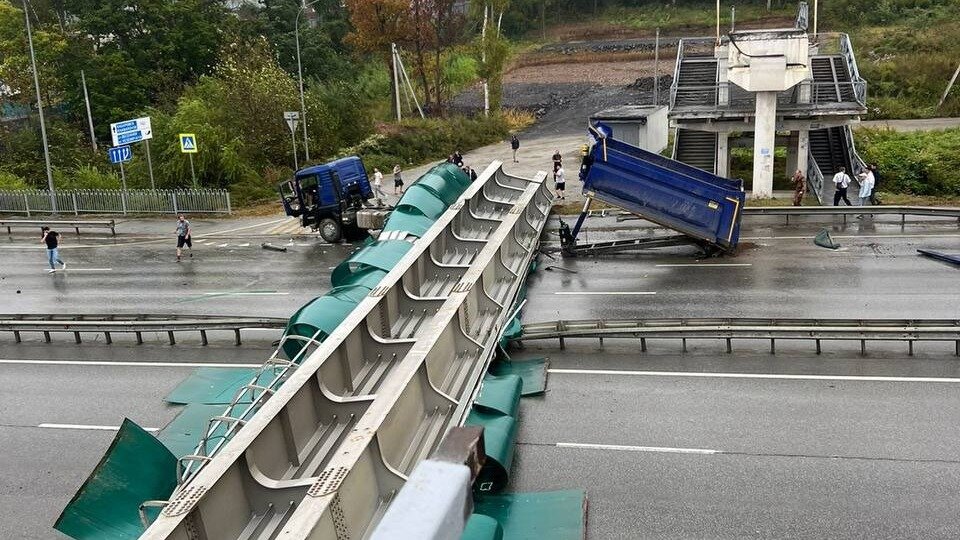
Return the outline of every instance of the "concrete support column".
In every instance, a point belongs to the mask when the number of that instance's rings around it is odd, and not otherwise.
[[[804,175],[806,178],[808,169],[809,139],[809,130],[803,129],[798,131],[798,139],[797,152],[798,156],[797,167]]]
[[[787,140],[786,155],[786,162],[785,167],[787,176],[791,177],[798,168],[799,163],[798,144],[798,132],[791,131]]]
[[[752,193],[753,198],[768,198],[772,197],[774,156],[776,128],[777,92],[773,91],[756,92],[755,126],[754,139],[754,163]]]
[[[716,175],[725,178],[729,176],[729,147],[728,142],[730,133],[720,132],[717,139],[716,170]]]

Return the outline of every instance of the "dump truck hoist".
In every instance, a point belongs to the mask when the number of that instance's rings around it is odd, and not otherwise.
[[[610,127],[601,122],[588,127],[593,142],[581,165],[580,178],[584,185],[583,192],[587,198],[582,211],[572,229],[561,220],[560,233],[562,252],[571,256],[605,252],[691,244],[709,254],[734,250],[737,244],[745,198],[742,180],[727,179],[616,140]],[[578,245],[577,237],[587,216],[593,198],[624,209],[645,219],[681,233],[673,236],[612,241]]]

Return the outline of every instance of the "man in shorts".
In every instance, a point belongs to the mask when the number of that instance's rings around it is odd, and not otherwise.
[[[559,199],[565,199],[565,172],[561,164],[555,165],[554,173],[555,185],[556,197]]]
[[[192,259],[192,246],[191,233],[192,233],[190,224],[183,214],[178,214],[177,230],[177,245],[176,258],[177,262],[181,261],[182,249],[185,245],[189,250],[189,255]]]

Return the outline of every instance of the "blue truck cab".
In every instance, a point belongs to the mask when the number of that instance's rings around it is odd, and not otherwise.
[[[279,184],[278,189],[285,212],[288,216],[299,217],[303,227],[310,227],[318,231],[325,240],[332,243],[344,238],[353,239],[365,233],[357,224],[357,212],[369,206],[367,202],[375,197],[360,157],[350,156],[319,165],[307,167],[297,171],[292,179]]]

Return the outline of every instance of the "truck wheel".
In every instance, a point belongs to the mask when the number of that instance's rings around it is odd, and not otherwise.
[[[342,227],[338,221],[330,218],[324,218],[320,223],[318,228],[321,236],[327,243],[338,243],[342,237]]]

